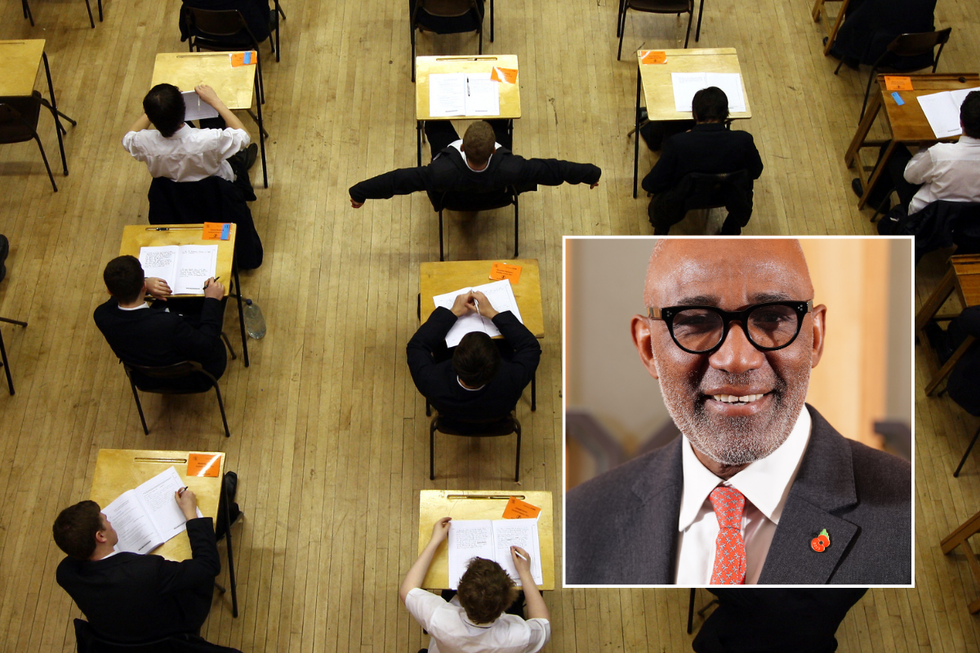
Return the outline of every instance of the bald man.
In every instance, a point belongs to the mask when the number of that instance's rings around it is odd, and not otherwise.
[[[566,501],[566,582],[573,584],[902,584],[911,584],[911,471],[908,462],[844,438],[805,402],[810,371],[821,359],[826,329],[826,306],[814,304],[814,292],[800,244],[793,240],[707,239],[661,239],[655,246],[648,269],[644,298],[647,314],[632,317],[632,336],[641,360],[651,376],[659,381],[664,401],[683,437],[569,491]]]

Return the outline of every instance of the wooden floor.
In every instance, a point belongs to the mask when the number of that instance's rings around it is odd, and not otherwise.
[[[217,598],[205,634],[209,640],[250,651],[416,651],[424,638],[396,597],[396,586],[416,555],[418,490],[431,488],[511,490],[512,441],[438,440],[437,481],[427,480],[426,417],[405,365],[404,347],[415,329],[419,263],[438,257],[436,219],[424,194],[370,203],[355,212],[348,203],[347,188],[358,180],[415,162],[414,104],[407,13],[402,2],[284,0],[283,57],[277,65],[264,48],[270,189],[259,189],[252,210],[267,253],[263,267],[244,276],[245,291],[266,313],[268,336],[253,344],[251,368],[232,362],[221,381],[233,437],[225,441],[213,396],[145,399],[151,436],[143,436],[124,374],[91,320],[92,311],[105,297],[100,271],[117,252],[123,224],[146,222],[148,174],[118,146],[148,90],[155,52],[179,51],[176,2],[105,0],[106,21],[89,30],[83,0],[31,0],[36,26],[31,29],[15,0],[3,0],[0,39],[45,38],[60,106],[79,123],[65,137],[71,173],[53,194],[34,143],[0,146],[0,231],[11,239],[7,278],[0,285],[0,315],[30,321],[28,329],[2,325],[18,394],[0,399],[0,651],[72,651],[76,607],[54,581],[61,554],[50,539],[50,526],[59,509],[87,497],[99,448],[223,449],[240,476],[239,499],[247,519],[235,532],[241,615],[232,620],[227,599]],[[535,414],[524,399],[517,409],[525,428],[521,488],[551,490],[561,505],[561,234],[650,234],[645,199],[630,198],[635,64],[615,59],[616,2],[503,2],[496,7],[496,41],[484,50],[520,56],[523,117],[515,129],[518,154],[596,162],[604,171],[600,186],[547,188],[521,199],[521,256],[540,260],[546,330]],[[857,211],[842,158],[856,125],[865,77],[824,58],[808,0],[707,0],[700,47],[737,47],[754,118],[739,127],[753,132],[767,168],[757,188],[750,234],[870,234],[868,216]],[[961,557],[940,555],[937,541],[980,507],[980,460],[971,460],[958,481],[950,473],[976,423],[945,399],[924,399],[916,394],[918,446],[916,590],[872,591],[850,614],[840,631],[841,651],[966,651],[980,648],[980,626],[964,605],[980,593]],[[685,651],[687,590],[557,590],[545,596],[552,613],[552,651]],[[450,216],[448,252],[453,259],[509,256],[510,213],[502,211],[478,218]],[[937,11],[937,26],[955,26],[939,71],[975,71],[980,60],[980,5],[971,0],[944,0]],[[681,47],[684,18],[630,14],[623,49]],[[420,36],[420,54],[476,52],[474,36],[438,37]],[[934,286],[944,262],[924,261],[918,300]],[[56,170],[57,146],[51,120],[41,116],[42,141]],[[697,232],[705,222],[695,216],[675,231]],[[236,315],[229,307],[225,331],[233,332]],[[654,159],[643,151],[641,175]]]

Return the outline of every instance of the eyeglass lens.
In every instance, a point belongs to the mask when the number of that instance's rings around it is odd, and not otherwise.
[[[767,348],[776,348],[784,346],[793,340],[797,333],[798,315],[791,307],[778,305],[756,307],[750,312],[746,320],[749,339],[757,346]],[[678,344],[691,351],[699,352],[711,350],[720,343],[724,332],[724,323],[721,315],[709,309],[698,308],[680,310],[673,318],[673,335]]]

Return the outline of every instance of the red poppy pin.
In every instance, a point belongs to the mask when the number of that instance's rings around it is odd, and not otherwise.
[[[814,551],[819,552],[823,552],[826,548],[830,546],[830,540],[828,531],[824,528],[818,536],[811,541],[811,546]]]

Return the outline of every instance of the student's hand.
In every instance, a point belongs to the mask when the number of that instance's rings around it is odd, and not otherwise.
[[[530,556],[523,548],[512,545],[510,548],[512,559],[514,566],[520,576],[524,576],[526,574],[530,575]],[[524,556],[523,560],[520,556]]]
[[[214,280],[214,278],[210,278],[205,282],[204,295],[207,298],[212,298],[220,301],[224,296],[224,287],[221,283]]]
[[[197,505],[196,496],[192,490],[186,488],[181,491],[175,492],[175,498],[178,505],[187,520],[198,518],[196,511]]]
[[[166,301],[167,296],[172,295],[172,291],[165,280],[158,278],[145,278],[146,291],[155,299]]]
[[[438,544],[447,538],[450,526],[451,517],[443,517],[434,524],[430,540],[430,544]]]
[[[478,303],[479,308],[478,313],[484,317],[491,319],[498,314],[484,293],[479,291],[472,291],[470,294],[474,300]],[[477,310],[477,308],[474,304],[473,310]]]
[[[350,199],[351,205],[354,209],[357,209],[363,206],[365,204],[362,202],[357,202],[352,198]]]
[[[592,189],[596,188],[599,184],[598,180],[596,183],[590,184],[590,189]]]
[[[451,311],[456,317],[461,317],[471,312],[475,308],[472,304],[472,298],[474,293],[472,292],[462,293],[456,296]]]
[[[217,95],[213,88],[211,86],[204,84],[200,84],[195,87],[195,91],[201,99],[203,101],[214,108],[218,108],[218,104],[223,106],[223,103]]]

